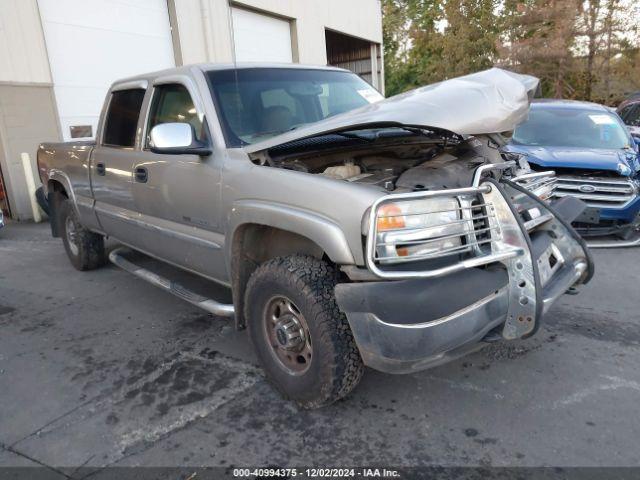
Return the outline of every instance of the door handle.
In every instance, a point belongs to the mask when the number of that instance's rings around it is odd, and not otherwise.
[[[135,172],[135,178],[136,182],[141,183],[146,183],[148,180],[148,172],[146,168],[142,167],[136,167]]]
[[[96,173],[101,176],[105,176],[106,174],[106,168],[104,163],[102,162],[96,164]]]

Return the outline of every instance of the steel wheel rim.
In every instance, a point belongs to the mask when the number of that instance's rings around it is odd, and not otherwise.
[[[73,219],[69,215],[65,222],[65,228],[66,236],[70,251],[75,256],[79,255],[78,236],[78,230],[77,225]]]
[[[312,345],[308,325],[301,312],[291,300],[283,295],[273,296],[267,303],[263,315],[264,332],[271,353],[283,369],[291,375],[302,375],[309,369],[312,359]]]

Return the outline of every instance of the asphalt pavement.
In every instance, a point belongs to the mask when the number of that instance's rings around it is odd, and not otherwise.
[[[638,466],[640,458],[640,328],[638,268],[640,249],[595,251],[597,275],[577,296],[564,296],[548,315],[539,333],[533,339],[489,346],[470,356],[431,370],[404,376],[392,376],[368,370],[360,386],[348,398],[320,411],[300,411],[273,391],[258,368],[245,332],[235,332],[231,320],[215,318],[112,266],[85,273],[75,271],[67,260],[61,241],[50,237],[47,225],[11,224],[0,232],[0,466],[42,465],[71,477],[75,467],[99,473],[104,466],[339,466],[372,465],[414,466],[437,465],[472,466]],[[204,281],[189,279],[213,295],[226,295],[218,286]]]

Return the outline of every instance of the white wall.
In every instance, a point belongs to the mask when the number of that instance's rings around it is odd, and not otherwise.
[[[376,43],[382,43],[382,20],[380,0],[243,0],[231,3],[237,6],[260,10],[287,18],[294,22],[294,31],[297,36],[297,54],[299,63],[321,65],[326,65],[325,28],[332,29]],[[233,60],[231,40],[230,17],[230,9],[228,0],[170,0],[175,2],[179,34],[184,63],[213,62],[229,62]]]
[[[0,168],[2,169],[13,217],[22,220],[32,219],[32,212],[21,157],[21,153],[27,153],[30,157],[34,174],[37,179],[36,153],[38,144],[42,142],[59,140],[55,106],[51,86],[0,85]]]
[[[134,75],[175,66],[169,16],[166,0],[38,0],[48,52],[63,136],[65,140],[71,139],[69,127],[73,125],[92,125],[95,136],[99,113],[109,86],[118,79]]]
[[[233,37],[235,48],[235,57],[237,62],[262,62],[293,63],[291,28],[290,21],[240,8],[232,8],[233,30]]]
[[[0,0],[0,82],[51,83],[51,78],[43,34],[36,0]]]

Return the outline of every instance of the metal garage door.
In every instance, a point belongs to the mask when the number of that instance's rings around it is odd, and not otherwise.
[[[268,62],[291,63],[293,59],[291,33],[291,25],[289,21],[237,8],[232,8],[233,27],[236,61],[241,62]]]
[[[90,126],[94,136],[99,114],[108,87],[116,79],[175,66],[167,0],[38,0],[51,67],[57,104],[61,122],[63,137],[67,140],[72,138],[72,130],[77,138],[86,137],[85,129],[77,127]]]

